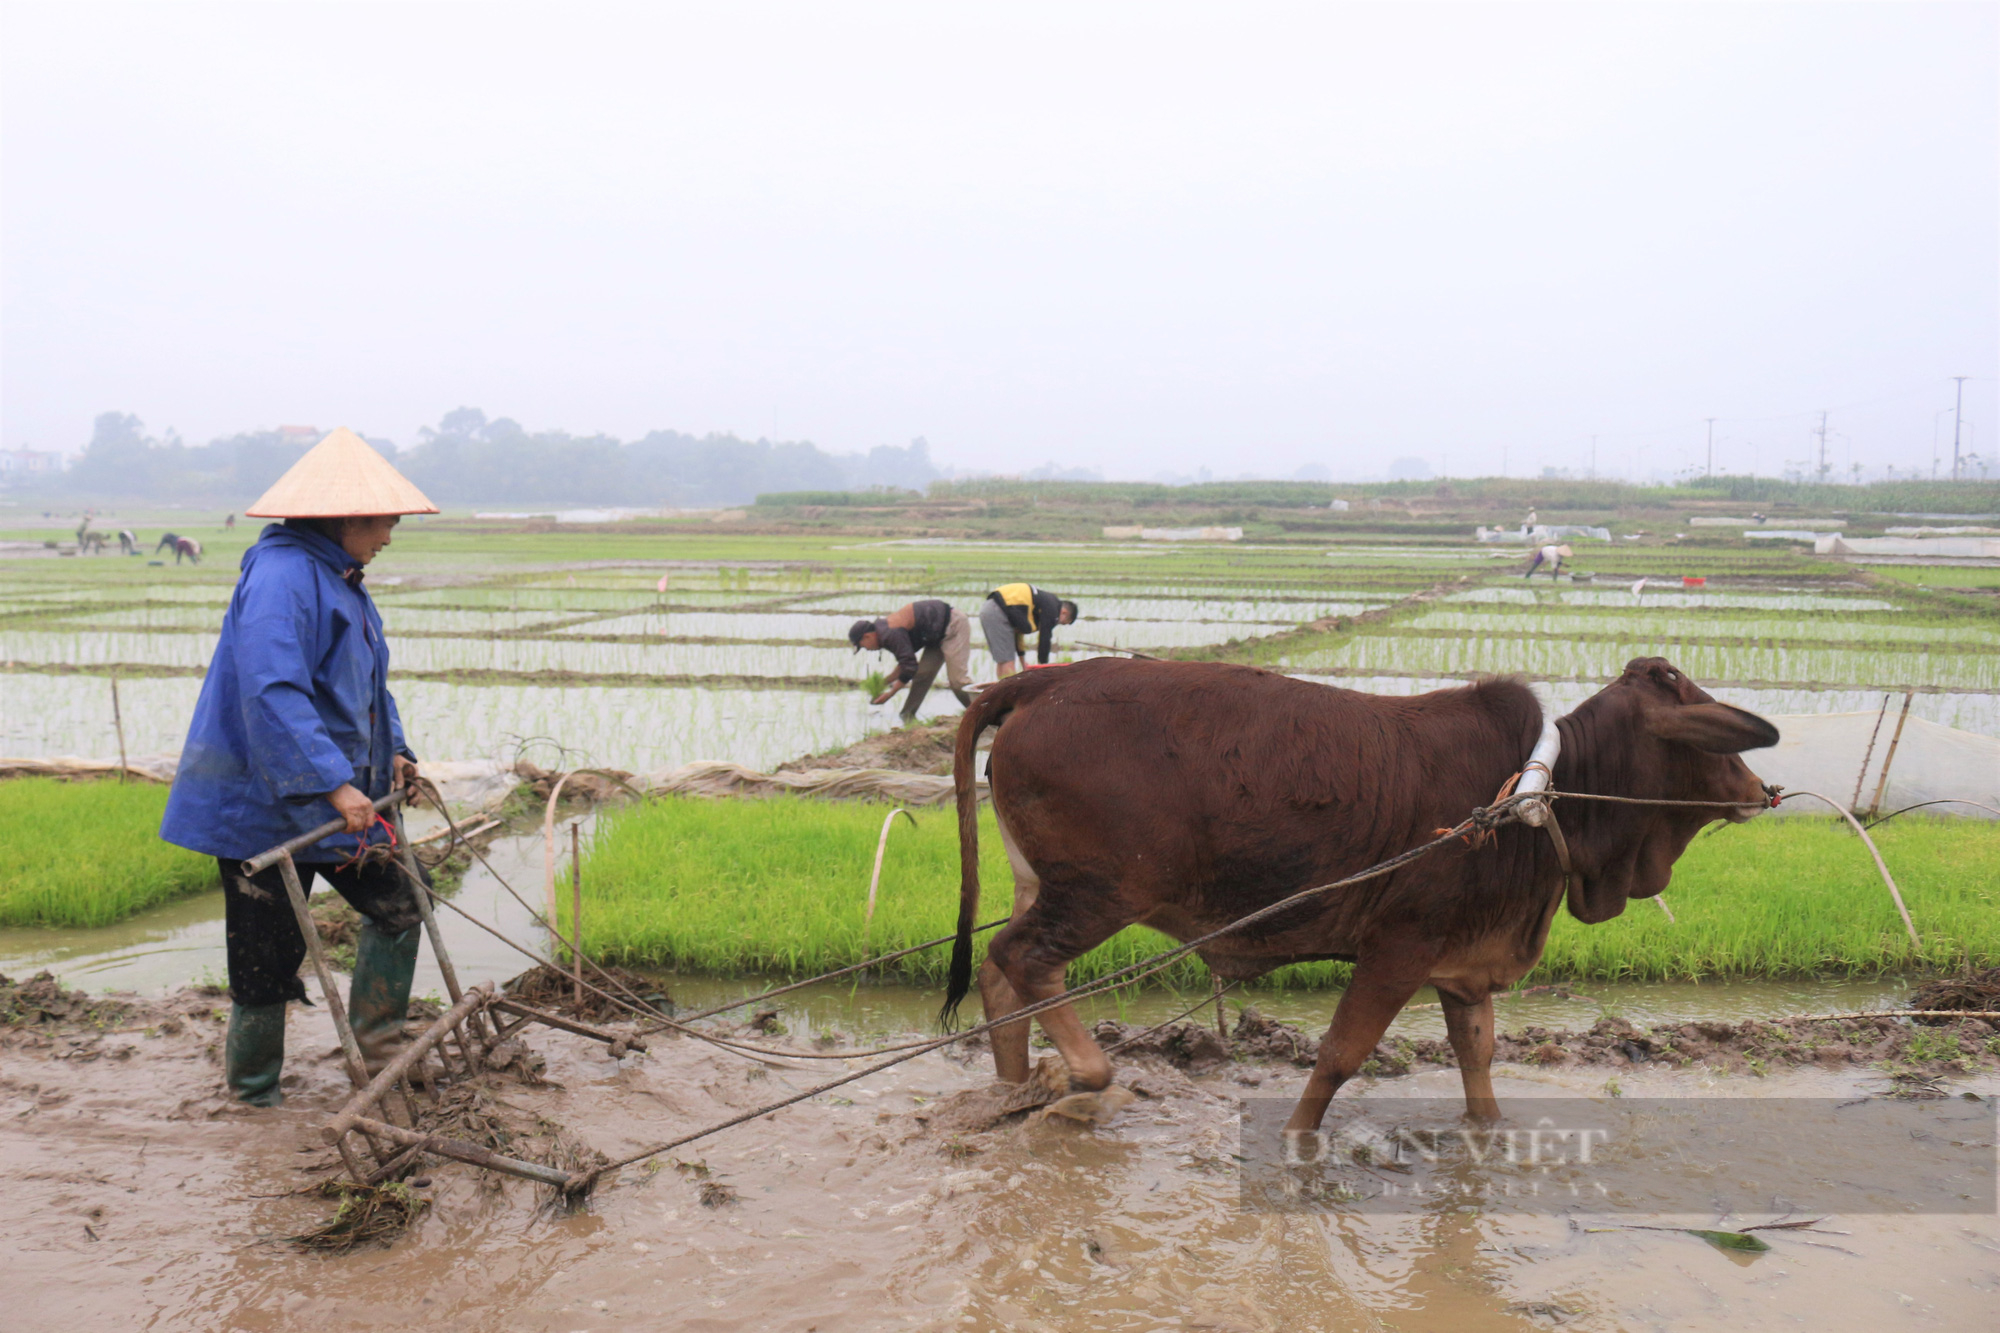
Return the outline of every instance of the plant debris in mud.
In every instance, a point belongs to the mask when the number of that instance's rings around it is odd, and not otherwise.
[[[711,1208],[723,1206],[738,1201],[739,1195],[733,1187],[715,1178],[705,1160],[689,1161],[675,1160],[673,1164],[675,1171],[696,1182],[698,1199],[702,1206]]]
[[[630,1012],[591,990],[584,990],[579,1003],[572,974],[548,964],[540,964],[503,983],[503,993],[520,1003],[588,1022],[605,1022],[631,1017]],[[618,966],[604,966],[603,972],[591,969],[585,981],[601,990],[624,993],[665,1016],[671,1016],[675,1010],[668,992],[660,983]]]
[[[1981,971],[1969,970],[1955,976],[1937,978],[1920,984],[1910,995],[1908,1007],[1915,1009],[1990,1012],[2000,1012],[2000,966]],[[1946,1018],[1927,1017],[1914,1020],[1924,1025],[1940,1025],[1954,1021]]]
[[[399,1238],[430,1204],[406,1184],[392,1181],[378,1186],[361,1185],[349,1180],[332,1179],[322,1182],[315,1191],[322,1196],[340,1201],[334,1215],[320,1226],[286,1239],[290,1243],[305,1251],[326,1254],[346,1254],[362,1248],[390,1245]]]
[[[311,905],[311,915],[330,966],[339,971],[351,973],[356,963],[359,932],[362,924],[362,917],[345,899],[336,894],[325,894]]]

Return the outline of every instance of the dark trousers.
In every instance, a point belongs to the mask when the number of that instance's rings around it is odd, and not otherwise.
[[[271,866],[252,878],[242,875],[242,861],[218,857],[225,897],[226,940],[230,995],[237,1004],[256,1006],[307,998],[298,971],[308,952],[278,866]],[[396,936],[420,923],[421,914],[406,877],[397,866],[371,860],[349,869],[338,869],[332,864],[296,864],[302,889],[310,896],[316,876],[330,884],[348,903],[383,932]]]

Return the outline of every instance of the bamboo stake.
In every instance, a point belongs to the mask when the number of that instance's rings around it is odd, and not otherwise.
[[[1864,760],[1858,773],[1853,797],[1849,807],[1856,812],[1860,812],[1860,797],[1865,778],[1886,712],[1892,694],[1885,693],[1881,706],[1864,755]]]
[[[122,724],[122,716],[117,675],[113,674],[110,681],[110,687],[114,713],[114,722],[118,741],[120,761],[119,780],[122,786],[128,779],[129,773],[125,735]]]
[[[1796,791],[1783,794],[1788,801],[1801,796],[1809,796],[1828,804],[1850,824],[1863,841],[1874,860],[1905,926],[1914,949],[1921,951],[1921,943],[1901,894],[1874,841],[1854,815],[1821,793],[1809,791]]]
[[[580,1008],[583,1002],[582,947],[583,942],[580,843],[580,820],[572,822],[572,908],[571,955],[573,987],[573,1004]]]
[[[915,827],[914,816],[906,809],[899,807],[891,810],[885,818],[880,832],[866,904],[864,919],[864,953],[872,934],[872,919],[876,905],[878,888],[885,856],[887,839],[895,816],[901,814]]]
[[[1868,813],[1871,818],[1879,810],[1885,793],[1891,767],[1908,718],[1915,691],[1911,689],[1906,691],[1904,702],[1899,718]]]

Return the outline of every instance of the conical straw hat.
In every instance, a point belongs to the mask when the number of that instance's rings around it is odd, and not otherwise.
[[[252,517],[312,518],[439,513],[438,508],[363,439],[346,427],[333,430],[285,473],[245,514]]]

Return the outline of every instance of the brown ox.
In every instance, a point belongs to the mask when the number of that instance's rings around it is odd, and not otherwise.
[[[1187,941],[1292,894],[1372,867],[1458,824],[1521,770],[1542,730],[1542,707],[1520,680],[1498,679],[1412,697],[1376,697],[1239,666],[1101,659],[1011,677],[982,693],[961,722],[954,756],[962,867],[961,905],[945,1010],[948,1019],[969,989],[979,886],[974,773],[978,735],[999,723],[987,772],[1002,837],[1016,880],[1013,920],[992,939],[978,982],[989,1021],[1064,991],[1067,964],[1127,926],[1142,923]],[[1454,843],[1385,876],[1319,897],[1200,949],[1217,977],[1251,979],[1287,963],[1335,958],[1356,964],[1289,1128],[1316,1129],[1336,1089],[1368,1058],[1394,1016],[1426,983],[1437,988],[1472,1115],[1497,1116],[1489,1072],[1493,1043],[1491,994],[1516,982],[1537,962],[1566,883],[1548,832],[1512,823],[1480,849]],[[1552,786],[1557,790],[1682,801],[1762,802],[1765,792],[1737,752],[1775,744],[1778,731],[1757,715],[1715,701],[1664,659],[1644,658],[1558,723],[1562,744]],[[1749,818],[1753,810],[1554,802],[1573,863],[1566,904],[1577,919],[1599,923],[1667,887],[1675,860],[1705,823]],[[1068,1005],[1038,1016],[1079,1088],[1105,1087],[1112,1066]],[[1030,1076],[1027,1020],[994,1031],[998,1078],[1016,1083]]]

